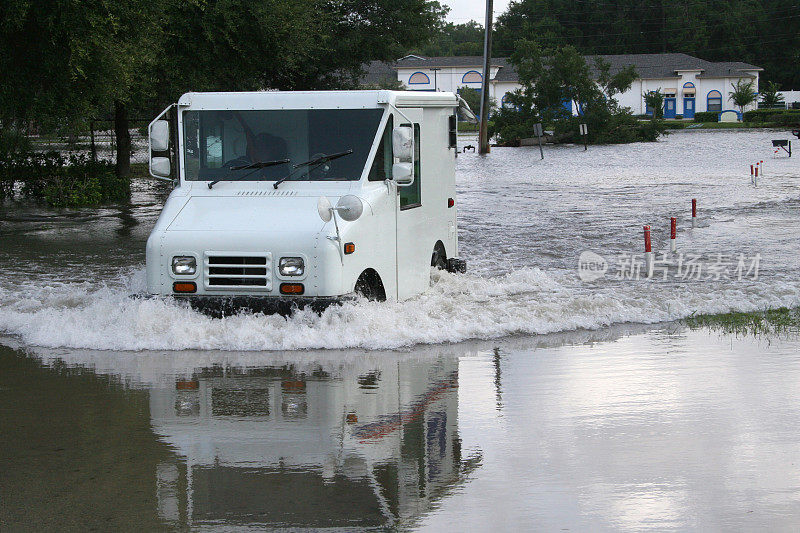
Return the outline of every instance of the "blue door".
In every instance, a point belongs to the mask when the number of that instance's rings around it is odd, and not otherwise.
[[[695,97],[684,97],[684,115],[683,113],[684,118],[695,118]]]
[[[676,114],[676,98],[664,98],[664,118],[675,118]]]

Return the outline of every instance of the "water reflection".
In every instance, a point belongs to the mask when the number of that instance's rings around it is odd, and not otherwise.
[[[458,359],[449,356],[423,360],[386,357],[343,365],[293,362],[275,366],[247,368],[204,367],[168,386],[150,389],[150,409],[153,431],[178,454],[173,461],[160,463],[156,471],[159,516],[170,522],[191,525],[209,524],[314,527],[377,527],[413,521],[481,464],[479,452],[464,458],[458,435]]]
[[[800,346],[797,339],[732,338],[671,324],[653,329],[629,325],[602,330],[418,348],[411,353],[343,351],[252,352],[189,351],[175,352],[119,352],[25,347],[25,353],[0,347],[0,488],[0,524],[29,529],[54,529],[53,524],[109,530],[141,523],[142,529],[395,528],[441,531],[517,529],[520,524],[542,530],[623,530],[756,529],[765,522],[787,530],[796,524],[800,487],[798,483],[797,408]]]

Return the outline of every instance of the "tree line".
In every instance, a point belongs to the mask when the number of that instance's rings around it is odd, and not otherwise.
[[[389,60],[426,41],[442,27],[447,8],[433,0],[165,0],[158,2],[139,0],[4,0],[0,5],[0,120],[3,130],[28,131],[33,125],[40,131],[84,131],[92,119],[113,117],[118,147],[116,174],[126,176],[130,168],[130,116],[151,116],[186,91],[232,91],[270,89],[297,90],[355,87],[365,63],[375,59]]]
[[[570,45],[586,55],[681,52],[711,61],[742,61],[762,67],[764,80],[775,82],[785,89],[800,89],[800,2],[793,0],[786,2],[774,2],[765,0],[590,0],[518,0],[511,3],[507,11],[497,17],[494,27],[492,52],[495,57],[509,57],[515,53],[519,40],[535,41],[541,48],[554,50]],[[464,24],[448,24],[441,27],[429,44],[412,50],[425,55],[482,55],[483,27],[475,21]]]

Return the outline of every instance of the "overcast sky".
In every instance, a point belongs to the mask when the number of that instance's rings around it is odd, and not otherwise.
[[[447,21],[455,23],[464,23],[470,20],[475,20],[483,26],[485,19],[485,8],[486,4],[484,0],[440,0],[442,4],[449,6],[451,10],[447,17]],[[493,0],[493,10],[495,21],[497,16],[504,12],[509,4],[509,0]]]

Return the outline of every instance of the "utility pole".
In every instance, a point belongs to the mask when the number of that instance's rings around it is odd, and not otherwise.
[[[485,27],[484,50],[484,64],[482,80],[482,94],[480,110],[479,143],[479,154],[486,154],[490,152],[490,148],[488,138],[488,130],[489,94],[489,82],[490,74],[492,21],[493,9],[493,0],[486,0],[486,14]]]
[[[437,74],[440,69],[442,68],[438,67],[433,67],[429,69],[434,72],[434,81],[435,91],[438,91],[438,81]]]

